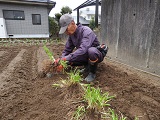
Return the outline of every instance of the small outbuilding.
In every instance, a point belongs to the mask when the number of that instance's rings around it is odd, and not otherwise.
[[[54,8],[56,3],[52,1],[48,0],[0,0],[0,38],[48,38],[49,36],[49,26],[48,15],[52,8]]]

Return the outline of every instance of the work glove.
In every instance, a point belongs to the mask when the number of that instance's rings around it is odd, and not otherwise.
[[[101,52],[103,57],[105,57],[108,51],[108,49],[107,45],[103,44],[98,46],[97,45],[97,49]]]
[[[66,61],[66,58],[59,58],[55,60],[54,64],[57,66],[59,65],[60,61],[61,60]]]
[[[63,70],[63,66],[62,65],[58,65],[56,69],[57,72],[62,72]]]
[[[56,70],[57,72],[61,72],[63,69],[63,67],[60,63],[60,61],[63,61],[61,60],[66,61],[66,58],[59,58],[55,60],[55,62],[54,63],[56,67],[57,65]]]

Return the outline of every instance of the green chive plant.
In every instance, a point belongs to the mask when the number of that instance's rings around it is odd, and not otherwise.
[[[110,116],[111,120],[118,120],[118,116],[113,109],[109,109]]]
[[[138,116],[137,118],[136,116],[134,120],[139,120]]]
[[[61,87],[68,86],[68,87],[72,85],[79,84],[80,82],[81,80],[82,82],[82,76],[80,74],[80,70],[75,69],[75,70],[72,71],[66,74],[68,75],[67,80],[62,79],[59,84],[55,84],[51,85],[54,87]]]
[[[56,44],[59,44],[60,42],[60,40],[58,39],[56,39]]]
[[[68,66],[67,61],[61,60],[60,59],[59,64],[63,66],[63,74],[64,72],[64,71],[67,67],[68,69]]]
[[[81,80],[82,82],[82,76],[80,74],[80,70],[78,69],[76,69],[72,71],[68,73],[67,73],[69,77],[68,78],[68,84],[70,85],[78,83],[80,83]]]
[[[58,83],[52,84],[52,87],[57,88],[61,88],[65,86],[66,82],[67,81],[62,80],[61,83]]]
[[[124,117],[123,116],[122,114],[120,118],[118,118],[118,116],[113,109],[109,108],[110,118],[112,120],[126,120],[128,118]]]
[[[113,96],[109,96],[109,93],[107,92],[102,94],[100,89],[98,88],[91,87],[89,84],[85,90],[84,97],[84,101],[86,101],[88,105],[87,108],[87,109],[94,110],[98,112],[102,111],[103,110],[104,112],[104,107],[106,106],[110,106],[110,104],[108,102],[113,98],[115,97]]]
[[[78,106],[77,110],[74,112],[72,117],[71,120],[83,120],[84,116],[84,115],[86,111],[84,106]]]
[[[54,56],[53,58],[53,53],[48,49],[46,45],[44,45],[43,48],[48,56],[50,60],[55,61]]]

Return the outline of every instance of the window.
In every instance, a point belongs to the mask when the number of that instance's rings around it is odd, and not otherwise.
[[[13,10],[3,10],[3,15],[5,19],[16,20],[24,20],[25,19],[24,12],[25,11]]]
[[[33,25],[41,25],[41,15],[39,14],[32,14],[32,21]]]

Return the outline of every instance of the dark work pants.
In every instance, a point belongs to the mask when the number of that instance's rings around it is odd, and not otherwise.
[[[77,61],[73,61],[70,63],[74,66],[78,66],[87,65],[89,60],[94,61],[97,63],[99,63],[103,61],[104,57],[103,57],[101,52],[95,47],[91,47],[87,50],[89,51],[84,55],[80,56],[79,57]]]

